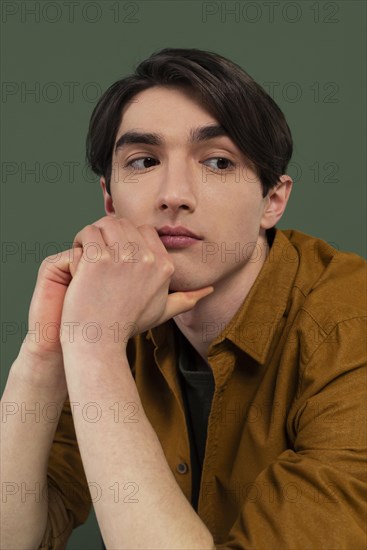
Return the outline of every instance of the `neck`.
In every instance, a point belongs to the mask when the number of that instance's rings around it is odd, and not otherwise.
[[[214,285],[214,292],[205,298],[199,301],[193,309],[189,311],[174,317],[175,323],[194,348],[208,365],[208,350],[212,341],[222,332],[234,316],[247,296],[257,277],[266,259],[268,253],[266,243],[266,236],[259,238],[258,242],[263,250],[267,251],[259,261],[249,261],[238,270],[235,271]]]

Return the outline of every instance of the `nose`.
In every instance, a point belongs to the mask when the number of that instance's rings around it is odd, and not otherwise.
[[[166,170],[162,175],[162,180],[158,192],[156,202],[156,208],[161,211],[170,211],[174,213],[181,211],[193,212],[196,208],[197,200],[195,189],[195,184],[193,171],[189,169],[187,161],[177,159],[169,163]]]

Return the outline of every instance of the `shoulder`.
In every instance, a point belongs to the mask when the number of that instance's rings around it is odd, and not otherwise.
[[[286,314],[288,322],[288,339],[297,350],[301,387],[308,383],[319,389],[335,378],[366,363],[365,345],[367,292],[366,278],[367,272],[367,262],[361,257],[352,253],[339,251],[323,240],[292,230],[282,231],[279,241],[290,248],[293,254],[296,267]],[[288,252],[287,257],[292,257]]]
[[[297,254],[299,263],[293,287],[303,298],[302,309],[309,314],[320,327],[329,327],[333,324],[356,318],[362,318],[366,316],[367,290],[367,262],[359,255],[338,250],[323,240],[295,230],[282,230],[283,234]]]
[[[293,252],[297,266],[287,309],[288,327],[287,340],[290,348],[294,349],[298,367],[297,399],[295,403],[295,410],[313,396],[317,399],[325,399],[330,403],[345,398],[346,393],[353,391],[357,397],[356,388],[362,390],[366,364],[366,349],[365,342],[367,310],[367,262],[357,254],[338,250],[323,240],[292,230],[283,230],[280,242],[287,243]]]

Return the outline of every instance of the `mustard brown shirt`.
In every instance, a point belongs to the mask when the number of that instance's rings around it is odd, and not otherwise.
[[[197,513],[212,534],[217,549],[273,550],[340,549],[361,550],[366,548],[366,392],[366,261],[357,255],[338,251],[323,241],[297,231],[275,229],[269,254],[251,290],[233,318],[209,346],[208,358],[215,384],[209,415],[197,506]],[[145,412],[157,434],[169,465],[178,484],[189,501],[193,502],[190,438],[178,365],[177,325],[171,320],[132,339],[128,342],[128,358]],[[70,406],[66,400],[55,436],[49,460],[49,519],[40,550],[63,549],[72,529],[86,520],[91,506],[91,499],[76,440]],[[213,326],[209,321],[203,328],[203,338],[209,337]]]

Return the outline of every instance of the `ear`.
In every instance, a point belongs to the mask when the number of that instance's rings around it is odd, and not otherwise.
[[[275,187],[269,190],[268,195],[264,198],[265,204],[260,226],[264,229],[268,229],[276,225],[282,216],[286,208],[293,184],[293,180],[287,174],[280,176],[280,177]]]
[[[104,177],[100,177],[100,184],[102,189],[104,201],[104,205],[105,211],[108,216],[116,217],[115,209],[114,208],[112,196],[108,194],[106,187],[106,182]]]

